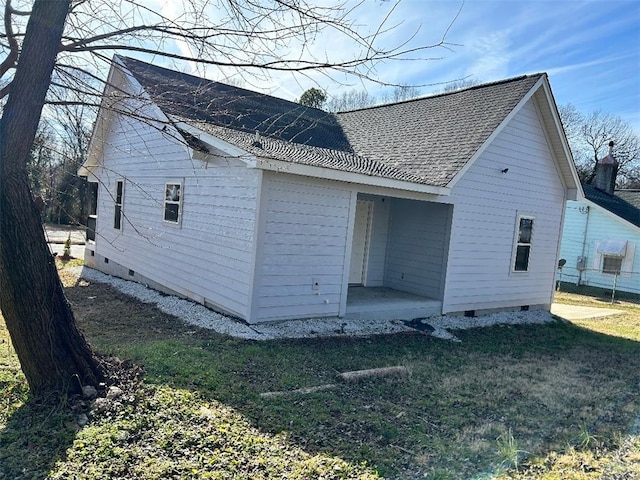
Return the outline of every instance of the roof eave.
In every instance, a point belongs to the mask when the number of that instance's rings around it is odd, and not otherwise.
[[[428,194],[446,196],[450,195],[451,188],[445,187],[428,185],[381,177],[323,167],[313,166],[268,158],[258,158],[254,168],[266,170],[337,181],[407,191]]]
[[[585,197],[580,199],[587,203],[588,207],[594,207],[602,213],[607,216],[611,218],[621,222],[628,227],[637,230],[640,234],[640,227],[621,217],[613,212],[593,201]]]
[[[122,68],[118,59],[115,55],[108,73],[106,83],[102,93],[100,105],[97,116],[91,134],[87,150],[87,156],[85,160],[79,168],[77,172],[78,176],[87,176],[91,175],[93,169],[99,166],[99,158],[101,157],[104,145],[104,134],[113,114],[110,110],[105,108],[107,92],[113,84],[116,68]]]
[[[561,164],[563,182],[567,190],[567,199],[574,200],[582,200],[585,196],[579,176],[575,167],[575,163],[573,157],[568,141],[565,134],[555,100],[546,74],[542,78],[543,82],[542,86],[544,90],[548,113],[552,120],[554,129],[553,130],[557,135],[557,140],[559,141],[560,151],[561,157],[568,159],[563,169]]]
[[[251,153],[239,147],[201,130],[194,126],[182,121],[176,121],[175,126],[190,133],[209,146],[212,156],[233,158],[244,162],[247,167],[311,177],[386,188],[436,195],[446,196],[450,194],[450,189],[446,187],[428,185],[405,181],[330,168],[314,166],[266,157],[257,157]]]
[[[452,189],[493,141],[526,103],[542,88],[544,95],[548,115],[543,115],[542,121],[545,122],[550,117],[553,122],[551,126],[547,125],[547,130],[555,134],[561,145],[561,151],[558,152],[550,145],[557,161],[565,160],[564,165],[557,165],[560,169],[560,176],[564,185],[568,200],[579,200],[585,197],[574,163],[573,158],[557,111],[546,73],[539,79],[524,96],[478,149],[466,164],[461,168],[447,185]]]
[[[256,156],[237,146],[225,141],[186,122],[177,120],[173,123],[177,128],[185,131],[194,136],[207,145],[210,153],[204,155],[204,160],[210,156],[215,157],[222,157],[231,158],[242,161],[249,167],[254,167],[256,163]]]

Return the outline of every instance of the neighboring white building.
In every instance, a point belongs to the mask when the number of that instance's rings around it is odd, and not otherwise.
[[[160,68],[133,59],[115,57],[87,158],[79,173],[98,185],[94,221],[95,241],[87,242],[86,265],[181,295],[252,323],[300,318],[346,316],[404,318],[466,312],[467,316],[494,309],[549,308],[552,299],[565,202],[583,196],[545,73],[520,77],[435,96],[333,115],[273,97]]]
[[[617,167],[616,162],[611,152],[598,162],[594,185],[583,185],[585,198],[580,201],[568,201],[562,238],[561,257],[567,261],[562,270],[562,280],[580,285],[586,285],[640,294],[640,255],[638,251],[640,244],[640,190],[614,190]]]

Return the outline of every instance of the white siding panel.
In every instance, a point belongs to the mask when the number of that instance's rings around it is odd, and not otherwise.
[[[143,276],[200,302],[206,301],[243,318],[248,315],[249,286],[252,268],[256,203],[260,172],[242,167],[212,166],[190,158],[189,149],[169,135],[141,122],[116,115],[105,140],[98,198],[96,253]],[[171,181],[183,182],[181,225],[163,222],[164,184]],[[125,179],[122,231],[113,229],[113,196],[115,181],[120,178]]]
[[[453,219],[443,312],[510,307],[521,305],[549,304],[551,300],[564,204],[564,190],[534,103],[531,99],[509,122],[454,187],[451,198],[454,203]],[[519,214],[535,217],[533,237],[528,272],[512,272],[515,232]]]
[[[358,195],[358,199],[365,200],[373,202],[372,222],[369,243],[369,247],[365,281],[364,285],[368,287],[384,286],[384,279],[389,222],[391,199],[383,197],[371,195]]]
[[[391,208],[388,247],[384,285],[391,288],[432,298],[441,298],[442,282],[445,271],[445,263],[450,217],[450,209],[448,205],[425,202],[417,202],[409,200],[394,199]]]
[[[264,176],[262,214],[264,218],[264,233],[261,254],[257,264],[255,311],[252,322],[259,322],[315,316],[338,316],[341,299],[351,194],[349,187],[335,182],[313,180],[286,174],[269,174]]]

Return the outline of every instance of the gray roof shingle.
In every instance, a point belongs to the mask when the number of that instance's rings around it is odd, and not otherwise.
[[[586,198],[614,214],[640,228],[640,190],[619,190],[614,192],[613,196],[590,185],[583,184],[583,188]]]
[[[156,104],[169,116],[176,116],[192,121],[231,128],[240,132],[259,133],[263,136],[267,136],[294,143],[346,151],[351,151],[349,143],[334,115],[323,111],[271,96],[167,69],[129,58],[119,57]]]
[[[473,87],[460,91],[343,113],[333,114],[285,100],[166,69],[128,58],[120,59],[158,106],[171,118],[187,123],[260,157],[435,186],[446,186],[544,74],[531,75]],[[256,132],[260,135],[260,146],[254,145]]]
[[[384,162],[420,177],[435,185],[445,186],[468,161],[519,102],[539,80],[542,75],[534,75],[470,88],[462,91],[345,113],[338,114],[338,118],[355,152],[370,159]]]
[[[619,197],[636,208],[640,210],[640,189],[621,189],[613,192]]]

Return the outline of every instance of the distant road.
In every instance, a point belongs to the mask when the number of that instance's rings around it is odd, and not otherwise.
[[[85,229],[80,227],[66,225],[46,224],[44,225],[45,235],[50,249],[52,253],[57,253],[58,255],[62,255],[64,250],[64,244],[69,236],[71,240],[71,257],[83,259],[84,257],[84,247],[86,239],[85,234]]]

